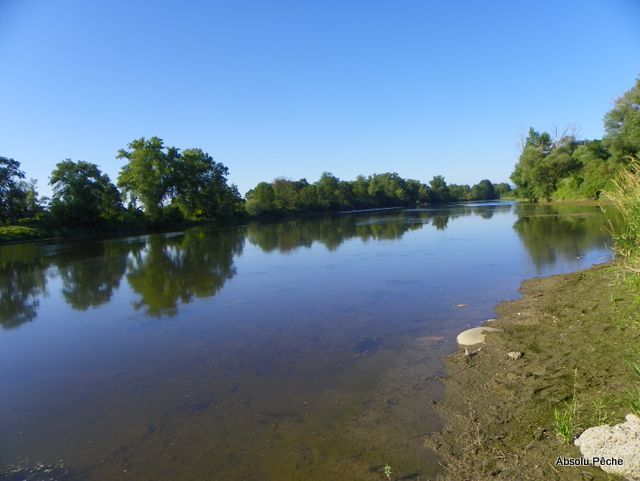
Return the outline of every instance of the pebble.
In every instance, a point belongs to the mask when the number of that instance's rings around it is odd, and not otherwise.
[[[485,340],[485,333],[490,332],[500,332],[503,330],[494,328],[481,326],[481,327],[472,328],[464,331],[457,336],[456,340],[459,345],[468,346],[483,343]]]
[[[605,425],[592,427],[584,431],[574,443],[579,447],[583,457],[591,459],[595,457],[609,459],[622,459],[623,463],[619,465],[599,465],[603,471],[633,479],[640,479],[640,441],[640,418],[632,414],[628,414],[625,422],[613,426]]]
[[[523,357],[524,355],[524,353],[519,351],[512,351],[507,354],[511,359],[516,360],[517,360]]]

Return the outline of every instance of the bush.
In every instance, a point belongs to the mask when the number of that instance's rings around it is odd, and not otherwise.
[[[635,272],[640,274],[640,162],[636,158],[631,160],[627,168],[620,170],[612,183],[613,187],[604,193],[605,197],[613,202],[623,218],[623,222],[620,228],[614,230],[614,250],[627,267]]]

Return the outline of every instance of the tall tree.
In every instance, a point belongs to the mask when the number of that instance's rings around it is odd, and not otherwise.
[[[82,161],[75,162],[69,159],[57,164],[50,178],[50,183],[53,187],[52,212],[56,218],[65,223],[83,225],[94,225],[117,218],[122,209],[122,204],[119,192],[107,175],[102,173],[96,164]]]
[[[272,184],[265,182],[260,182],[255,188],[248,191],[246,195],[246,209],[249,215],[259,216],[273,214],[275,211],[275,193]]]
[[[227,183],[228,168],[221,163],[216,163],[209,154],[198,148],[193,148],[185,150],[173,160],[172,174],[167,180],[170,194],[173,198],[174,203],[178,205],[186,217],[200,219],[227,219],[238,213],[242,201],[236,187]]]
[[[524,144],[523,150],[511,178],[517,186],[519,195],[533,201],[541,199],[550,200],[561,179],[569,175],[579,168],[579,163],[572,156],[577,144],[573,135],[562,135],[555,139],[545,132],[540,133],[530,128],[529,135]]]
[[[123,192],[131,205],[135,206],[138,200],[142,203],[147,214],[153,218],[158,216],[162,205],[171,198],[177,184],[175,175],[179,175],[176,165],[180,155],[178,149],[174,147],[165,147],[163,140],[157,137],[147,139],[143,137],[128,144],[129,150],[121,149],[116,158],[127,160],[127,164],[123,166],[118,177],[118,186],[122,188]]]
[[[9,220],[13,220],[19,217],[19,198],[22,191],[21,186],[21,181],[25,176],[24,172],[20,169],[20,163],[13,159],[0,156],[0,221],[5,222]]]
[[[616,161],[625,162],[631,156],[640,157],[640,77],[631,89],[626,92],[623,96],[616,100],[614,108],[605,116],[606,143]]]
[[[443,176],[438,175],[433,177],[429,184],[430,185],[429,194],[429,203],[442,203],[451,201],[449,188]]]

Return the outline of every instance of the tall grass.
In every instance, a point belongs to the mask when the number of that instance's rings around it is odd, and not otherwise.
[[[623,223],[617,228],[613,229],[615,253],[628,269],[640,275],[640,160],[636,158],[631,160],[628,166],[620,170],[613,182],[613,187],[604,194],[605,199],[612,201],[622,217]]]

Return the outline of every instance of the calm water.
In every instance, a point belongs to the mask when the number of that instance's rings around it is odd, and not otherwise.
[[[497,301],[516,297],[521,279],[579,269],[610,258],[604,217],[596,207],[477,204],[438,209],[349,214],[221,230],[192,229],[183,233],[101,241],[28,244],[0,247],[0,480],[11,466],[64,463],[58,478],[97,480],[379,480],[388,462],[402,479],[426,479],[437,470],[437,458],[422,446],[425,435],[442,427],[431,407],[441,398],[442,358],[455,349],[455,334],[492,316]]]

